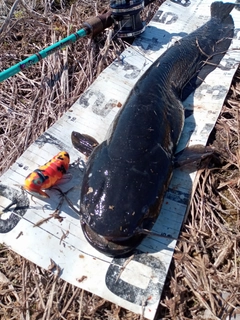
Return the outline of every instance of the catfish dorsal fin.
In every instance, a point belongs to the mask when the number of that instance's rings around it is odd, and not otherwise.
[[[212,17],[222,20],[220,21],[224,21],[227,16],[228,18],[229,13],[231,12],[235,5],[236,4],[230,3],[225,3],[218,1],[211,3],[211,17],[214,18]]]

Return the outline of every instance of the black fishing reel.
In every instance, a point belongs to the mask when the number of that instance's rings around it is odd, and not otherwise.
[[[111,27],[113,24],[118,37],[125,38],[135,37],[141,33],[145,30],[145,23],[141,19],[140,14],[143,8],[144,8],[156,0],[110,0],[110,6],[111,10],[107,12],[97,16],[89,19],[82,24],[85,29],[87,34],[91,34],[93,36],[97,35],[105,29]]]
[[[110,6],[112,14],[112,17],[114,21],[114,25],[117,36],[123,38],[134,37],[141,33],[145,30],[145,26],[141,19],[140,14],[145,5],[143,0],[110,0]]]

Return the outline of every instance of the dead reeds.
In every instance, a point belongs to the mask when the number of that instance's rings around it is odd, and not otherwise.
[[[240,70],[235,77],[216,126],[209,140],[217,149],[219,153],[205,163],[205,167],[199,171],[188,217],[181,233],[181,238],[190,241],[179,241],[174,256],[160,305],[157,319],[226,319],[239,313],[240,300],[239,287],[239,225],[240,194],[239,189],[240,177],[239,126]],[[123,49],[125,45],[119,40],[107,41],[108,31],[94,39],[85,38],[47,58],[40,63],[0,84],[0,173],[5,172],[30,144],[60,117],[92,82],[96,77]],[[45,270],[24,259],[4,246],[0,244],[0,319],[100,319],[112,320],[141,319],[141,315],[137,315],[65,282],[58,277],[60,271],[56,265],[50,263],[50,270]],[[108,5],[108,1],[74,1],[70,4],[66,1],[29,0],[4,1],[0,6],[0,41],[1,57],[0,64],[1,70],[8,67],[79,29],[82,21],[100,12]]]
[[[4,172],[23,152],[30,144],[50,126],[76,101],[79,96],[94,80],[102,70],[116,58],[118,52],[122,52],[124,45],[120,40],[106,45],[107,31],[94,39],[84,38],[44,59],[31,67],[6,80],[0,84],[0,124],[1,142],[0,173]],[[1,63],[1,69],[5,69],[82,28],[80,24],[96,12],[100,12],[108,6],[108,1],[102,2],[76,2],[64,10],[58,9],[59,3],[51,2],[51,8],[46,9],[50,2],[45,1],[42,7],[33,9],[25,2],[21,0],[20,4],[15,1],[8,14],[9,19],[6,19],[2,26],[2,33],[0,33]]]

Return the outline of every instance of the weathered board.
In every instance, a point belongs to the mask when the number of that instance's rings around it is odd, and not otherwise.
[[[167,0],[160,8],[147,28],[135,41],[133,45],[124,51],[96,80],[60,120],[35,141],[0,179],[0,205],[1,211],[15,199],[18,203],[7,212],[2,213],[0,220],[0,241],[6,244],[16,252],[40,266],[47,269],[50,264],[50,258],[62,269],[61,277],[72,284],[94,293],[125,308],[141,314],[150,319],[154,318],[176,243],[176,241],[162,237],[148,236],[139,247],[139,252],[129,259],[110,258],[98,252],[87,243],[82,233],[78,216],[64,203],[61,208],[60,216],[64,219],[51,219],[38,225],[38,222],[54,213],[59,203],[58,192],[53,190],[47,191],[50,196],[47,200],[32,198],[15,185],[23,184],[25,177],[32,171],[50,159],[61,150],[69,152],[72,163],[69,170],[74,177],[68,184],[60,186],[63,191],[75,186],[69,195],[73,203],[78,207],[81,181],[83,173],[79,157],[85,158],[72,148],[70,137],[73,130],[92,135],[100,142],[104,140],[108,128],[119,109],[124,103],[131,89],[140,77],[156,58],[160,56],[173,42],[204,24],[209,18],[210,12],[209,8],[212,1],[208,0],[174,1]],[[240,60],[240,24],[239,13],[235,8],[232,13],[235,21],[235,35],[231,47],[218,68],[208,76],[204,83],[184,103],[187,110],[184,132],[178,150],[183,149],[186,144],[205,144],[218,116],[236,69]],[[175,171],[158,220],[153,229],[155,233],[177,238],[187,210],[195,174],[180,169]]]

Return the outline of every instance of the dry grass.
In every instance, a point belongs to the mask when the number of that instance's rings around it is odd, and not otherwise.
[[[0,174],[6,171],[9,166],[22,154],[27,147],[62,115],[77,99],[102,71],[107,66],[123,51],[126,45],[115,36],[113,40],[107,41],[108,35],[107,31],[92,39],[84,38],[47,58],[22,72],[0,83],[0,133],[1,137],[0,144]],[[0,6],[0,12],[4,18],[4,11],[7,15],[0,29],[0,48],[1,52],[0,69],[6,69],[33,54],[69,35],[81,29],[81,23],[85,21],[90,17],[102,13],[104,9],[108,8],[109,1],[65,0],[35,0],[16,0],[11,7],[11,1],[6,1],[4,5]],[[145,13],[149,20],[157,6],[151,5]]]
[[[219,154],[204,163],[205,168],[199,171],[189,215],[182,231],[182,237],[191,241],[178,243],[159,309],[158,319],[201,319],[208,310],[208,319],[225,319],[230,315],[238,312],[240,305],[239,250],[240,170],[239,132],[240,120],[239,108],[240,88],[240,70],[236,74],[221,114],[210,140],[219,150]],[[124,49],[125,44],[116,38],[106,45],[107,31],[93,40],[85,38],[51,56],[40,63],[0,84],[0,173],[4,172],[26,149],[30,144],[62,115],[105,67]],[[50,270],[44,270],[16,254],[1,244],[0,249],[0,319],[101,319],[112,320],[141,319],[141,315],[136,315],[85,291],[66,283]],[[108,5],[108,1],[76,1],[22,0],[10,1],[4,0],[0,6],[0,47],[1,53],[0,68],[4,69],[79,29],[80,23],[92,15],[99,13]],[[144,14],[150,16],[157,6],[152,5]]]
[[[93,81],[96,77],[116,56],[117,52],[123,50],[123,44],[119,41],[112,42],[106,55],[104,49],[106,33],[93,40],[85,38],[48,57],[39,63],[0,84],[0,97],[1,105],[0,124],[1,142],[0,173],[4,172],[23,152],[29,145],[61,116],[76,100],[79,96]],[[11,20],[6,19],[0,35],[0,45],[2,56],[1,69],[5,69],[80,29],[81,23],[91,16],[101,12],[106,6],[108,1],[96,2],[80,1],[61,9],[61,3],[53,1],[50,8],[50,2],[46,0],[43,4],[37,0],[35,8],[31,8],[27,2],[22,1],[15,9]]]

